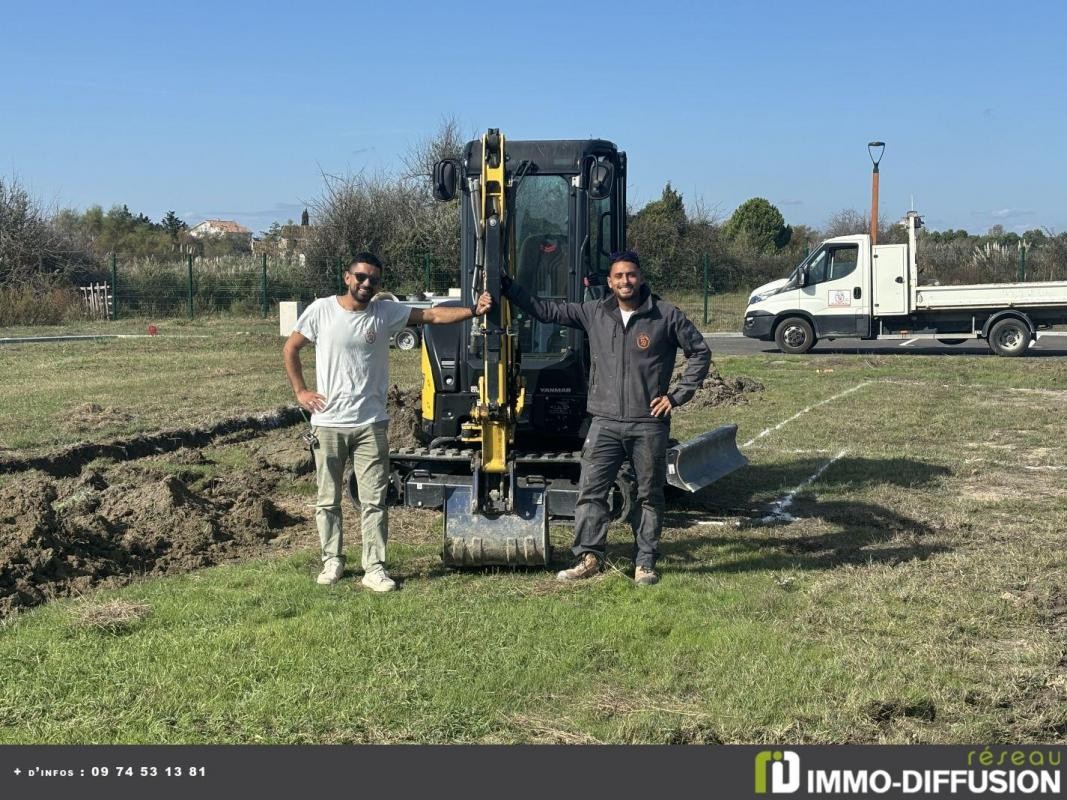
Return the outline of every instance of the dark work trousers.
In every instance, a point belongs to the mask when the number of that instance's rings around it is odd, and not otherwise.
[[[669,435],[669,422],[623,422],[594,417],[583,446],[575,523],[575,536],[572,551],[577,556],[590,551],[602,560],[605,554],[609,517],[608,498],[623,462],[630,459],[636,475],[637,492],[636,503],[631,519],[636,539],[636,564],[648,568],[654,568],[662,526],[666,472],[666,452]]]

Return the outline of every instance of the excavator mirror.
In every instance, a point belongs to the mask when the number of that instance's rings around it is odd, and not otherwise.
[[[442,160],[435,163],[433,170],[433,197],[439,201],[449,201],[455,199],[457,192],[458,165],[454,160]]]
[[[610,162],[602,161],[596,161],[591,164],[589,172],[589,197],[595,200],[601,200],[607,198],[611,192],[613,181],[613,167]]]

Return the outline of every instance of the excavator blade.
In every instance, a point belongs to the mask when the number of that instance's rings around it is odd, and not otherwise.
[[[696,492],[734,471],[748,464],[748,459],[739,452],[736,443],[737,425],[732,424],[721,426],[667,449],[667,482],[676,487],[692,492]]]
[[[522,487],[515,489],[514,512],[489,516],[472,509],[471,486],[453,486],[447,490],[445,502],[445,526],[443,559],[446,564],[461,566],[503,565],[516,566],[544,566],[549,562],[548,526],[543,489]]]

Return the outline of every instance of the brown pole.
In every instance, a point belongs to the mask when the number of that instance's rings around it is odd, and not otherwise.
[[[872,247],[877,244],[878,224],[879,167],[879,163],[884,152],[885,143],[881,141],[873,141],[868,143],[868,150],[873,165],[872,182],[871,224],[870,235]]]
[[[879,184],[879,174],[878,165],[876,164],[873,169],[872,178],[872,201],[871,224],[871,229],[870,233],[872,246],[877,244],[878,226],[878,206]]]

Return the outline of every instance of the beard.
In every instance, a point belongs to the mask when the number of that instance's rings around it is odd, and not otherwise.
[[[375,289],[366,289],[360,286],[355,286],[351,288],[349,293],[353,300],[362,303],[370,302],[369,301],[375,293]]]

